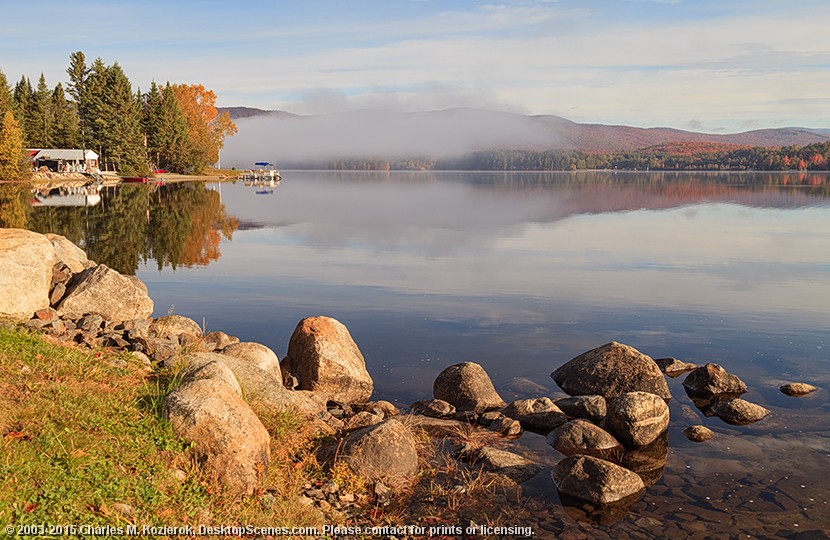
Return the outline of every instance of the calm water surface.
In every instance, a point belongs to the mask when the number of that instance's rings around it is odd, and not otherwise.
[[[330,315],[346,324],[362,351],[375,382],[375,397],[405,404],[431,396],[432,381],[444,367],[461,361],[482,363],[505,398],[562,395],[548,374],[575,355],[615,339],[654,357],[673,356],[689,362],[718,362],[745,380],[751,389],[744,398],[769,408],[773,414],[754,426],[738,428],[700,414],[683,392],[679,379],[670,381],[672,425],[665,473],[609,534],[637,537],[659,535],[771,537],[830,526],[830,415],[830,178],[821,175],[717,174],[344,173],[288,171],[279,187],[265,189],[233,184],[198,186],[200,198],[221,200],[226,215],[214,214],[178,216],[174,187],[138,188],[136,200],[149,200],[143,223],[107,233],[110,242],[141,246],[126,262],[148,286],[159,317],[173,311],[245,339],[265,343],[282,358],[295,325],[303,316]],[[201,222],[223,224],[225,236],[211,230],[187,233],[181,246],[157,232]],[[806,381],[822,389],[802,399],[784,397],[776,388],[784,381]],[[704,423],[718,434],[706,444],[689,443],[679,432],[694,423]],[[554,463],[559,456],[531,433],[519,443],[545,463]],[[77,209],[73,235],[104,243],[89,233],[89,220],[103,210]],[[56,209],[35,209],[34,229],[60,228]],[[528,492],[556,500],[550,482],[540,481]],[[101,204],[129,206],[123,194],[109,193]],[[570,528],[578,516],[551,509]]]

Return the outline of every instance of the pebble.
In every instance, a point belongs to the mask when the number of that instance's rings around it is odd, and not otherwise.
[[[710,439],[714,436],[714,432],[710,429],[704,426],[700,425],[697,425],[686,428],[682,433],[690,440],[694,442],[702,442],[706,441]]]
[[[793,397],[797,397],[804,396],[819,389],[811,384],[795,382],[796,383],[788,383],[779,387],[779,390],[786,395]]]

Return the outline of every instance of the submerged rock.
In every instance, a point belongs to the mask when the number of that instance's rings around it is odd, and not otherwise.
[[[621,395],[610,404],[606,418],[606,423],[612,433],[624,443],[637,446],[645,446],[653,441],[668,428],[669,420],[669,410],[665,401],[658,396],[645,392],[630,392]]]
[[[684,373],[695,369],[699,367],[697,364],[684,362],[675,358],[668,357],[670,358],[660,358],[654,360],[663,373],[674,378]]]
[[[779,390],[786,395],[793,397],[803,396],[818,390],[818,388],[812,385],[805,383],[795,382],[793,383],[787,383],[779,387]]]
[[[636,494],[644,490],[645,486],[639,475],[614,463],[593,457],[587,456],[571,456],[560,461],[553,469],[552,476],[557,488],[560,492],[575,498],[599,505],[607,505]]]
[[[527,399],[513,401],[502,410],[503,415],[519,421],[523,427],[546,433],[558,427],[567,422],[567,418],[560,408],[555,405],[553,401],[546,397]]]
[[[694,442],[702,442],[706,441],[710,439],[714,436],[714,432],[710,429],[702,425],[694,425],[696,426],[691,426],[685,429],[683,432],[687,439]]]
[[[471,458],[473,462],[478,462],[488,471],[506,476],[519,484],[528,480],[540,472],[543,467],[537,463],[527,459],[517,454],[507,451],[485,446],[473,452]]]
[[[373,391],[373,381],[366,368],[364,357],[346,327],[338,321],[329,317],[320,316],[307,318],[300,321],[290,339],[287,355],[281,364],[283,380],[295,375],[299,382],[297,389],[323,393],[332,399],[349,403],[367,402]]]
[[[684,387],[690,395],[698,395],[703,396],[726,393],[731,394],[742,394],[747,392],[747,385],[736,376],[727,372],[722,366],[712,363],[708,363],[705,365],[692,370],[683,382]]]
[[[712,410],[721,420],[733,425],[747,425],[758,421],[765,417],[770,411],[765,408],[742,399],[738,398],[721,403],[713,407]]]
[[[670,400],[671,396],[664,376],[655,362],[648,356],[628,345],[612,342],[586,352],[574,358],[553,372],[550,377],[567,393],[573,396],[580,395],[599,395],[612,400],[626,392],[639,391],[652,393],[666,400]]]
[[[439,374],[434,382],[433,389],[434,397],[448,402],[455,406],[459,411],[473,411],[478,413],[503,407],[505,403],[496,391],[491,380],[481,365],[471,362],[464,362],[447,367]]]

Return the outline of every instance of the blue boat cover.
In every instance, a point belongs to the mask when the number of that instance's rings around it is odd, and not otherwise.
[[[272,164],[268,162],[267,162],[257,162],[253,165],[260,166],[267,166]]]

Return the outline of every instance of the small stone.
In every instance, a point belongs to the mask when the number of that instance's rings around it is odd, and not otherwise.
[[[700,425],[697,425],[686,428],[682,433],[690,440],[694,442],[702,442],[706,441],[710,439],[714,436],[714,432],[710,429],[704,426]]]
[[[818,388],[812,385],[805,383],[796,382],[794,383],[788,383],[779,387],[780,391],[788,396],[795,397],[803,396],[818,390]]]
[[[187,473],[181,469],[175,468],[171,470],[171,476],[177,480],[181,482],[185,482],[187,479]]]
[[[739,398],[721,403],[713,407],[712,410],[721,420],[733,425],[745,425],[759,421],[767,415],[770,411],[760,406]]]
[[[488,429],[508,438],[516,438],[520,436],[523,430],[520,422],[505,416],[502,416],[492,422],[488,427]]]
[[[338,497],[340,501],[340,502],[349,504],[355,502],[355,495],[352,493],[341,493]]]
[[[478,416],[477,423],[482,426],[487,427],[491,425],[494,421],[504,416],[503,414],[497,411],[488,411]]]
[[[66,287],[64,283],[56,283],[50,292],[49,301],[51,306],[54,306],[58,304],[66,293]]]
[[[604,397],[597,395],[589,396],[578,396],[554,400],[554,402],[559,409],[568,416],[574,418],[583,418],[595,422],[600,422],[606,416],[607,410],[607,405]]]
[[[267,509],[272,507],[276,501],[276,497],[270,493],[265,493],[261,498],[261,503],[263,507]]]
[[[412,410],[423,415],[435,418],[443,418],[450,417],[455,414],[456,409],[452,404],[440,399],[429,399],[419,401],[412,404]]]
[[[36,311],[34,316],[38,319],[42,321],[46,324],[50,324],[59,318],[57,311],[50,307],[47,307],[40,310]]]
[[[103,325],[104,321],[103,317],[97,314],[87,314],[80,318],[77,322],[77,327],[87,332],[91,332],[100,330]]]
[[[476,424],[478,420],[479,415],[473,411],[457,411],[453,418],[456,420],[470,424]]]
[[[377,501],[381,506],[385,506],[389,505],[394,496],[393,490],[378,480],[374,485],[373,491]]]
[[[484,468],[488,471],[504,475],[520,484],[530,479],[542,470],[542,466],[519,455],[514,453],[490,447],[483,447],[472,453],[473,460],[481,463]]]
[[[113,510],[129,521],[135,520],[136,514],[135,509],[131,506],[127,504],[123,503],[115,503],[111,506]]]
[[[660,358],[654,360],[663,373],[674,378],[686,372],[691,371],[699,367],[697,364],[684,362],[675,358]]]
[[[316,488],[314,489],[306,490],[305,495],[313,499],[321,500],[325,498],[325,494],[322,489]]]
[[[577,419],[566,423],[548,434],[547,443],[566,456],[577,454],[591,455],[605,459],[609,459],[619,454],[622,450],[620,443],[608,432],[584,419]]]
[[[567,418],[563,412],[547,397],[527,399],[513,401],[502,410],[502,414],[508,417],[519,421],[524,427],[546,433],[567,422]]]

